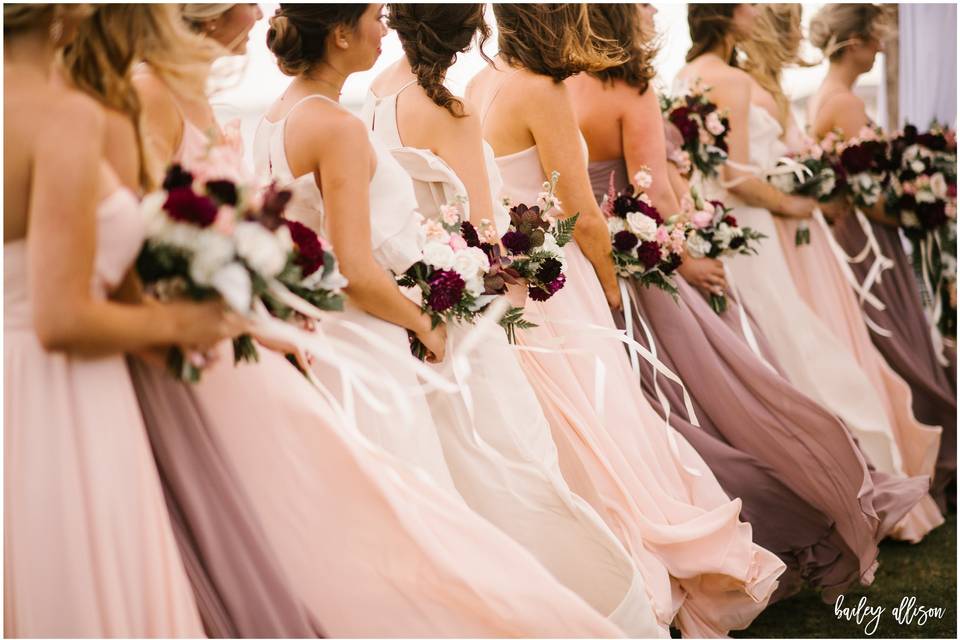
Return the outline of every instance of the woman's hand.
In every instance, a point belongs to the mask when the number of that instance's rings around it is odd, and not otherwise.
[[[446,325],[441,324],[432,329],[426,329],[415,333],[416,336],[427,349],[428,353],[426,358],[427,362],[436,363],[442,362],[445,356],[445,346],[447,338]]]
[[[166,315],[178,343],[192,345],[202,351],[207,351],[223,339],[233,338],[248,331],[247,321],[232,311],[222,301],[202,303],[175,301],[155,307],[156,311]]]
[[[778,209],[778,213],[786,217],[801,219],[806,219],[811,217],[814,210],[818,207],[819,203],[812,198],[786,194],[783,198],[781,205]]]
[[[678,269],[683,278],[690,284],[705,294],[722,295],[727,287],[723,263],[719,259],[709,258],[693,258],[686,256]]]
[[[828,201],[820,204],[820,208],[827,220],[833,223],[841,219],[852,212],[852,207],[846,198],[842,197],[835,197]]]

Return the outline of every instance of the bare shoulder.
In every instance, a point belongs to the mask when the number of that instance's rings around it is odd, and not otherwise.
[[[176,105],[174,97],[169,87],[148,68],[141,66],[133,75],[132,79],[133,83],[142,102],[150,106],[162,108],[166,107],[171,109],[176,110]]]
[[[348,111],[325,100],[313,99],[305,102],[289,114],[287,122],[288,139],[291,143],[294,139],[315,149],[318,158],[337,153],[349,156],[365,155],[369,145],[369,136],[364,122]]]
[[[61,152],[65,144],[89,136],[102,139],[106,118],[104,108],[93,98],[79,91],[71,89],[57,89],[55,99],[48,103],[48,125],[42,129],[49,135],[42,137],[57,145]]]
[[[850,112],[859,113],[865,113],[865,105],[862,99],[851,91],[836,91],[824,96],[821,100],[820,111],[829,114]]]

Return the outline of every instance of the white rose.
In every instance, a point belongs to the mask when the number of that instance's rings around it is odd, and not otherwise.
[[[629,212],[626,218],[627,224],[632,232],[638,236],[644,241],[652,241],[656,238],[657,225],[656,221],[642,213],[638,212]]]
[[[706,116],[705,123],[706,128],[712,135],[717,136],[723,133],[725,129],[718,114],[715,110]]]
[[[154,236],[158,241],[184,250],[191,251],[195,248],[202,238],[209,235],[222,237],[218,233],[211,231],[204,231],[195,226],[182,223],[169,222],[160,230]]]
[[[946,199],[947,193],[947,185],[943,174],[938,172],[931,177],[930,182],[930,186],[933,193],[938,199]]]
[[[775,175],[770,178],[770,181],[773,186],[784,193],[792,193],[795,188],[795,176],[791,173],[785,173],[783,174]]]
[[[278,238],[270,231],[258,223],[252,222],[240,222],[233,233],[237,252],[245,261],[249,267],[265,278],[272,278],[279,274],[287,263],[287,252]]]
[[[824,177],[820,184],[820,195],[825,196],[833,192],[836,185],[836,177],[833,171],[831,170],[824,173]]]
[[[230,307],[239,313],[247,313],[250,309],[252,298],[252,283],[248,272],[240,263],[234,262],[223,267],[216,272],[211,279],[212,287],[217,290]]]
[[[711,244],[698,233],[694,233],[688,236],[686,245],[688,254],[695,258],[702,258],[707,255],[711,248]]]
[[[161,232],[171,222],[162,207],[166,200],[167,194],[162,191],[158,191],[148,194],[141,202],[140,207],[140,211],[146,223],[146,233],[147,237],[151,237]]]
[[[203,286],[210,285],[215,273],[233,260],[234,256],[234,250],[230,239],[214,231],[206,230],[192,234],[193,253],[190,264],[190,275],[194,282]],[[175,225],[179,227],[186,227],[186,225]]]
[[[481,276],[489,262],[482,250],[474,247],[460,251],[455,254],[452,266],[453,270],[459,274],[465,281],[469,281]]]
[[[273,233],[280,245],[286,253],[292,252],[294,250],[295,246],[288,226],[282,223]]]
[[[717,228],[714,234],[714,242],[720,246],[725,248],[729,246],[730,242],[734,236],[731,227],[725,223],[721,223]]]
[[[647,167],[642,167],[634,176],[634,182],[640,189],[644,190],[648,189],[652,184],[653,180],[651,172],[649,171]]]
[[[476,277],[465,280],[465,290],[475,297],[480,297],[484,291],[484,283],[482,278]]]
[[[549,253],[560,262],[565,268],[566,264],[566,260],[563,248],[558,245],[555,238],[552,234],[548,233],[544,237],[544,241],[539,250],[544,251]],[[621,225],[623,224],[622,219],[616,218],[616,219],[621,221]]]
[[[608,225],[608,228],[611,234],[615,234],[621,231],[625,230],[625,223],[623,219],[617,216],[609,217],[607,221]]]
[[[923,173],[925,167],[923,162],[919,160],[915,160],[910,163],[910,167],[915,173],[919,174]]]
[[[455,254],[451,247],[447,243],[431,242],[424,247],[423,256],[423,261],[428,265],[438,269],[449,269],[453,266]]]

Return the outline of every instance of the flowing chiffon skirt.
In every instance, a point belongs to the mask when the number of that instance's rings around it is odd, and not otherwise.
[[[127,357],[127,364],[157,463],[176,538],[207,634],[211,637],[319,637],[321,630],[317,622],[311,619],[290,585],[261,527],[254,510],[219,443],[210,431],[209,422],[189,386],[175,380],[165,371],[134,357]]]
[[[327,632],[334,636],[366,637],[619,636],[618,629],[557,581],[522,548],[468,509],[445,488],[437,487],[420,472],[374,445],[352,429],[330,419],[335,414],[306,379],[283,358],[261,348],[261,363],[236,367],[222,362],[205,373],[196,394],[226,454],[238,472],[270,542],[298,595]]]
[[[933,476],[942,428],[920,424],[912,414],[912,396],[909,386],[893,371],[873,345],[853,290],[845,279],[828,243],[827,233],[819,224],[810,224],[810,244],[797,247],[794,242],[797,220],[775,220],[780,244],[797,292],[805,304],[853,357],[879,403],[875,408],[890,427],[893,438],[891,451],[897,454],[892,467],[885,467],[881,459],[870,459],[882,471],[902,473],[910,477]],[[932,498],[925,496],[892,533],[895,537],[915,542],[944,521]]]
[[[922,306],[916,277],[897,230],[872,221],[867,221],[883,256],[893,261],[893,268],[884,271],[870,290],[885,306],[886,311],[880,311],[870,305],[863,305],[862,310],[874,323],[892,333],[891,338],[869,332],[873,343],[896,373],[908,383],[913,395],[913,412],[919,421],[943,427],[931,493],[943,513],[949,505],[956,507],[956,424],[957,418],[955,378],[949,375],[949,366],[940,365],[935,356],[930,327]],[[867,243],[867,237],[856,216],[848,216],[833,225],[833,233],[848,255],[857,255]],[[850,265],[860,283],[864,282],[874,258],[872,251],[866,260]]]

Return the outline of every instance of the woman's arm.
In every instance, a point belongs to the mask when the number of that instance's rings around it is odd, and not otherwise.
[[[731,73],[718,80],[705,79],[712,88],[709,95],[719,108],[727,110],[730,123],[728,138],[728,159],[735,164],[750,165],[749,144],[749,117],[751,81],[744,73]],[[782,193],[762,179],[746,170],[737,168],[730,161],[723,166],[723,174],[726,181],[736,183],[727,189],[749,205],[767,209],[773,213],[787,217],[808,218],[817,205],[815,199]]]
[[[371,246],[370,207],[369,195],[371,176],[372,151],[367,132],[362,122],[354,116],[338,110],[331,115],[331,108],[325,105],[305,105],[299,120],[312,113],[310,124],[298,131],[291,126],[291,138],[295,135],[318,151],[317,162],[326,215],[326,234],[335,248],[341,271],[349,283],[344,291],[358,307],[370,314],[413,331],[439,359],[443,357],[443,341],[437,339],[437,332],[431,330],[429,317],[401,293],[393,277],[375,260]],[[320,115],[310,107],[327,110]]]
[[[554,170],[561,175],[556,189],[565,215],[580,214],[574,232],[578,246],[593,266],[600,281],[609,305],[616,310],[622,305],[612,257],[609,233],[605,218],[594,196],[588,173],[587,162],[577,120],[564,84],[558,84],[545,77],[526,79],[525,96],[520,116],[525,119],[538,148],[541,165],[548,176]]]
[[[97,228],[96,209],[103,195],[100,191],[103,151],[104,117],[99,108],[86,97],[64,100],[62,112],[52,120],[51,127],[36,141],[30,200],[28,246],[28,283],[31,291],[34,326],[41,345],[50,350],[64,350],[91,355],[132,351],[158,345],[180,343],[207,345],[242,331],[240,322],[224,312],[220,304],[172,304],[155,308],[121,304],[100,299],[90,292],[96,254]]]

